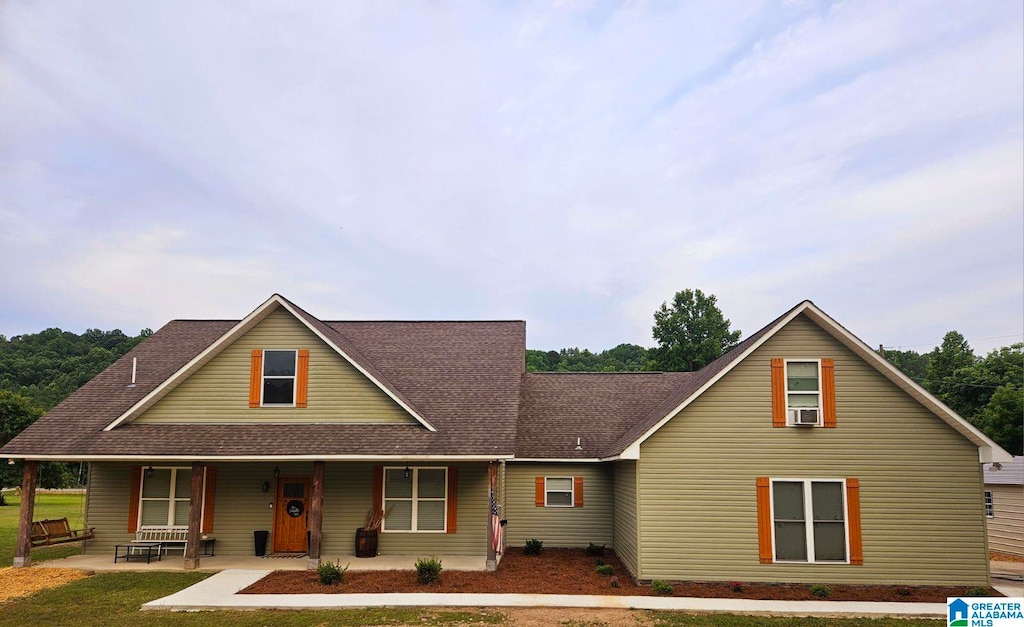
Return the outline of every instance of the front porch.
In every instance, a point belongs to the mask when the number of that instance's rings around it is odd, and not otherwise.
[[[149,563],[142,561],[120,562],[114,563],[112,555],[84,554],[33,564],[32,568],[69,568],[93,571],[178,571],[186,569],[184,558],[180,555],[164,556],[162,560]],[[247,570],[304,570],[308,568],[308,556],[282,558],[278,557],[261,557],[238,555],[219,555],[212,557],[203,557],[198,570],[207,571],[218,571],[230,569]],[[358,558],[348,555],[324,558],[332,561],[339,560],[343,567],[348,562],[350,572],[381,570],[414,570],[414,561],[426,555],[382,555],[372,558]],[[486,571],[486,556],[454,555],[437,555],[445,570],[466,571]]]

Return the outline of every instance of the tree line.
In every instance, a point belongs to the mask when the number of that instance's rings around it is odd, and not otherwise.
[[[80,335],[54,327],[38,333],[6,337],[0,334],[0,446],[8,442],[25,428],[152,333],[150,329],[143,329],[137,336],[128,336],[118,329],[108,331],[89,329]],[[83,466],[79,464],[44,463],[39,468],[39,486],[46,488],[68,487],[81,484],[84,479]],[[21,463],[10,465],[0,460],[0,487],[21,484]]]

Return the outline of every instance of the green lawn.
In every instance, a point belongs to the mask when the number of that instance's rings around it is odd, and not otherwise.
[[[67,517],[73,529],[84,527],[84,515],[83,510],[84,494],[44,493],[38,492],[35,499],[34,520],[50,519]],[[21,498],[7,491],[4,495],[8,505],[0,507],[0,567],[11,566],[13,559],[16,541]],[[67,544],[50,547],[34,548],[31,553],[33,561],[38,562],[79,554],[81,550],[79,544]]]
[[[476,624],[508,624],[508,610],[481,609],[449,610],[406,608],[380,608],[320,611],[218,611],[213,619],[210,613],[143,612],[138,609],[145,602],[171,594],[208,577],[208,573],[184,572],[112,572],[100,574],[31,596],[0,604],[0,625],[44,625],[48,627],[104,625],[133,626],[199,626],[212,624],[235,626],[377,625]],[[652,611],[643,613],[658,627],[695,626],[722,627],[745,627],[759,625],[779,627],[934,627],[944,621],[880,619],[852,619],[776,618],[723,615],[699,615]],[[81,524],[83,495],[38,493],[34,519],[68,517],[72,525]],[[16,538],[20,498],[8,493],[8,506],[0,507],[0,566],[11,566]],[[32,549],[32,559],[37,562],[76,554],[80,551],[74,544],[65,546]],[[561,623],[567,627],[600,627],[608,623],[569,620]]]

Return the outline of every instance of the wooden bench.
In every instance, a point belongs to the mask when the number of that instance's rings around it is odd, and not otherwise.
[[[184,553],[188,530],[188,526],[143,526],[136,533],[136,538],[130,542],[143,544],[154,543],[161,543],[165,555],[170,548],[178,549],[179,547]]]
[[[60,519],[50,519],[33,522],[31,540],[32,546],[42,546],[53,545],[71,542],[77,542],[94,538],[94,528],[71,530],[67,517]]]

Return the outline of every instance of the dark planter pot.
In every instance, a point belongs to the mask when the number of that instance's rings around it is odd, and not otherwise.
[[[263,530],[254,531],[254,551],[256,556],[265,556],[267,543],[269,534],[269,531]]]
[[[367,558],[376,557],[378,546],[378,534],[377,530],[368,530],[364,528],[358,528],[356,532],[355,545],[355,555],[359,558]]]

